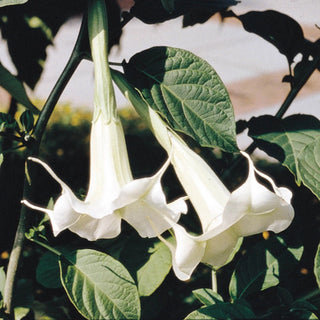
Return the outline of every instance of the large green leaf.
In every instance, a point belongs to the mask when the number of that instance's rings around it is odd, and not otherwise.
[[[303,250],[303,246],[292,247],[288,247],[280,237],[271,237],[270,239],[262,241],[252,248],[240,259],[232,276],[229,289],[230,295],[233,299],[239,299],[251,294],[277,285],[281,279],[287,278],[290,273],[302,256]]]
[[[171,269],[171,255],[170,251],[166,245],[160,241],[151,239],[150,240],[144,239],[140,238],[131,238],[122,251],[120,259],[136,279],[140,296],[149,296],[159,287]]]
[[[1,86],[6,90],[20,103],[30,110],[35,113],[39,113],[38,109],[32,104],[27,95],[24,87],[22,83],[13,75],[0,63],[0,86]]]
[[[264,116],[257,118],[252,118],[249,122],[249,135],[255,139],[259,148],[260,148],[283,163],[295,175],[298,186],[302,182],[320,199],[320,121],[313,116],[300,114],[298,115],[293,115],[283,119],[278,119],[271,116]]]
[[[247,306],[240,303],[230,303],[220,303],[216,304],[206,307],[201,308],[189,314],[184,320],[191,320],[195,319],[200,320],[208,320],[221,319],[225,320],[234,319],[255,319],[255,315],[253,311]]]
[[[180,131],[194,138],[203,146],[212,147],[218,147],[228,152],[237,151],[235,124],[233,108],[227,90],[215,70],[205,61],[190,52],[180,49],[168,47],[154,47],[132,56],[128,64],[124,64],[125,74],[127,78],[140,92],[149,105],[163,116],[174,130]]]
[[[29,0],[0,0],[0,7],[2,7],[10,5],[14,5],[23,4],[27,2]]]
[[[82,249],[66,253],[61,256],[59,263],[62,283],[71,301],[82,315],[88,319],[94,320],[103,319],[140,319],[140,303],[137,288],[129,273],[122,264],[110,256],[101,252],[89,249]]]

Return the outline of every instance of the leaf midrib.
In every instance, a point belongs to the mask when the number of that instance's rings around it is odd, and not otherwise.
[[[183,104],[184,100],[177,96],[173,91],[168,88],[171,88],[165,85],[161,82],[154,76],[150,74],[144,70],[139,68],[135,66],[135,67],[139,73],[140,72],[146,76],[150,78],[155,82],[157,82],[161,89],[162,87],[166,90],[173,96]],[[234,148],[234,145],[230,143],[227,139],[220,135],[218,135],[214,129],[214,125],[210,126],[208,122],[203,121],[204,124],[208,127],[220,137],[222,138],[225,143],[225,145],[232,146],[230,147]],[[195,114],[193,110],[193,109],[186,104],[184,105],[189,108],[187,109],[193,112],[192,113],[196,115],[196,119],[204,120]],[[169,108],[167,108],[167,109],[174,120],[176,122],[175,118]],[[228,116],[224,109],[220,109],[221,113],[222,112],[227,118]],[[191,125],[190,127],[189,121],[185,117],[187,124],[188,122],[189,126],[192,130],[194,133],[194,131]],[[208,145],[201,144],[201,145],[209,147],[211,147],[212,146]],[[177,85],[186,85],[182,83],[180,84],[174,84]],[[184,108],[182,106],[182,109],[185,115],[185,113]],[[176,70],[170,70],[172,71],[176,71],[179,69],[174,69]],[[186,84],[193,85],[192,83],[190,84],[188,83]],[[184,69],[187,70],[189,69]],[[203,100],[198,100],[201,101]],[[207,130],[202,130],[205,131]]]
[[[94,285],[93,286],[94,288],[98,288],[98,290],[104,294],[119,311],[125,318],[126,319],[128,319],[115,302],[98,286],[97,286],[95,282],[92,281],[90,277],[86,276],[85,277],[86,273],[85,273],[79,268],[77,266],[74,262],[65,255],[62,255],[65,260],[69,262],[72,267],[73,265],[75,269],[82,275],[83,275],[83,278],[89,279],[89,282]],[[69,294],[68,290],[66,290],[68,295],[69,295],[69,298],[71,298]],[[61,257],[59,260],[59,264],[61,264]],[[60,268],[60,272],[61,274],[61,269],[63,268]],[[70,299],[71,301],[74,299]],[[78,308],[76,309],[80,311]],[[64,283],[63,284],[65,287]]]

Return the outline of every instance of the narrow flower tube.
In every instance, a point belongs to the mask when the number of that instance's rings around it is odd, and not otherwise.
[[[49,215],[53,230],[55,236],[65,229],[69,229],[80,236],[89,240],[96,240],[102,238],[113,238],[121,232],[121,219],[125,220],[134,227],[142,237],[154,237],[172,227],[178,220],[181,213],[186,213],[187,209],[184,199],[179,199],[168,205],[161,184],[161,177],[171,161],[169,160],[165,163],[158,173],[151,177],[133,180],[129,162],[123,129],[116,110],[116,105],[107,57],[107,24],[106,19],[107,15],[104,1],[98,0],[89,0],[88,24],[92,55],[95,71],[94,115],[92,125],[90,140],[90,178],[88,192],[84,201],[78,199],[71,190],[53,171],[48,165],[36,158],[29,159],[43,166],[54,179],[60,184],[62,191],[52,210],[33,205],[27,199],[21,202],[36,210],[44,212]],[[152,227],[150,221],[157,225],[157,233]]]
[[[243,156],[247,158],[249,166],[248,177],[244,184],[234,191],[230,193],[223,183],[204,160],[186,145],[178,135],[169,128],[155,111],[150,108],[135,90],[130,86],[121,73],[113,71],[112,76],[119,88],[133,105],[139,114],[148,124],[160,144],[171,156],[171,162],[179,179],[198,215],[202,226],[202,234],[197,236],[190,235],[183,227],[177,224],[173,225],[176,241],[174,245],[166,242],[172,253],[173,268],[178,278],[182,280],[189,279],[193,271],[200,262],[207,263],[216,267],[226,264],[238,248],[242,237],[259,233],[268,230],[278,233],[286,229],[290,224],[294,216],[294,211],[290,203],[292,195],[288,188],[278,188],[270,177],[264,174],[255,168],[249,156],[242,151]],[[256,175],[260,176],[270,184],[272,192],[256,180]]]

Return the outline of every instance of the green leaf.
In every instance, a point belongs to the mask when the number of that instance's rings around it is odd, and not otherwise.
[[[29,0],[0,0],[0,7],[2,7],[10,5],[17,5],[26,3]]]
[[[83,12],[83,5],[85,1],[81,0],[76,1],[50,0],[44,2],[40,1],[28,1],[24,6],[8,6],[4,12],[6,19],[3,21],[0,20],[0,26],[3,39],[7,40],[8,50],[12,61],[17,71],[18,78],[25,83],[33,90],[38,81],[43,70],[44,63],[47,56],[46,48],[52,44],[52,40],[64,22],[73,14]]]
[[[315,257],[314,266],[314,272],[317,282],[317,283],[320,288],[320,243],[318,246],[317,252]]]
[[[19,128],[18,124],[14,118],[11,114],[5,113],[0,112],[0,131],[3,131],[4,129],[5,128],[14,129],[14,130]]]
[[[282,13],[272,10],[268,10],[264,11],[250,11],[245,14],[237,16],[233,14],[232,16],[237,17],[242,23],[245,30],[256,34],[272,44],[283,54],[287,57],[289,63],[293,63],[293,58],[300,52],[302,53],[306,47],[306,43],[301,26],[292,18]]]
[[[42,255],[37,266],[36,273],[36,280],[43,286],[47,288],[58,288],[62,287],[60,276],[59,261],[59,257],[51,252],[47,252],[43,255]],[[61,251],[61,248],[55,248]]]
[[[0,267],[0,292],[1,296],[0,299],[1,301],[4,296],[4,290],[6,278],[6,273],[5,275],[4,267]]]
[[[317,315],[316,314],[318,310],[316,306],[305,300],[296,300],[295,302],[290,305],[289,317],[290,315],[292,319],[318,319]]]
[[[260,241],[257,245],[249,249],[247,253],[240,259],[232,276],[229,288],[230,296],[234,299],[239,299],[245,297],[250,294],[261,291],[278,284],[280,280],[286,278],[297,264],[301,257],[303,252],[303,246],[291,247],[287,246],[280,237],[272,237],[267,240]]]
[[[169,47],[154,47],[134,55],[124,67],[125,74],[129,82],[139,90],[147,103],[163,117],[174,130],[180,131],[194,138],[203,146],[212,147],[218,147],[228,152],[233,152],[237,151],[235,124],[233,109],[227,90],[215,70],[205,61],[190,52],[180,49]]]
[[[26,307],[15,307],[14,310],[14,316],[15,320],[21,320],[25,319],[25,318],[28,314],[30,312],[30,308]]]
[[[20,122],[22,126],[24,131],[28,133],[33,129],[34,125],[34,118],[32,112],[29,110],[27,110],[21,114],[20,118]]]
[[[120,259],[136,279],[140,296],[149,296],[159,287],[171,269],[172,262],[170,250],[168,248],[165,244],[158,240],[150,240],[139,238],[131,239],[122,251]]]
[[[138,289],[141,296],[148,296],[152,294],[160,285],[163,281],[169,272],[171,268],[171,255],[170,251],[166,245],[162,242],[154,243],[153,247],[150,247],[149,251],[150,255],[148,260],[137,272]]]
[[[255,315],[253,311],[246,305],[238,303],[220,303],[209,306],[201,308],[189,314],[184,320],[191,320],[195,319],[200,320],[208,320],[221,319],[225,320],[232,319],[255,319]]]
[[[301,299],[294,301],[291,306],[291,308],[293,308],[297,310],[307,310],[311,312],[317,312],[317,307],[308,301],[306,300]]]
[[[82,315],[88,319],[139,319],[140,315],[140,303],[137,288],[129,273],[121,263],[104,253],[89,249],[82,249],[62,254],[59,261],[61,278],[62,283],[71,301]]]
[[[299,114],[290,116],[281,120],[271,116],[264,116],[257,118],[252,118],[249,122],[249,135],[256,140],[258,147],[277,159],[295,175],[297,184],[300,185],[302,183],[307,187],[320,199],[320,160],[319,156],[320,152],[320,121],[316,118],[312,116]]]
[[[22,83],[13,75],[0,63],[0,86],[1,86],[11,94],[16,100],[34,113],[38,115],[39,111],[31,102],[28,97],[24,87]]]
[[[206,306],[214,305],[214,304],[223,302],[223,298],[216,292],[211,289],[205,288],[201,289],[199,289],[192,291],[192,292],[199,301]]]

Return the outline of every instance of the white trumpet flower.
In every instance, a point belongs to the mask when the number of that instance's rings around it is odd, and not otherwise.
[[[125,79],[121,73],[113,71],[112,76],[119,88],[133,105],[139,114],[148,124],[160,144],[171,156],[171,162],[179,180],[187,194],[199,217],[202,228],[202,234],[198,236],[192,236],[181,226],[177,224],[173,225],[176,241],[175,245],[166,242],[172,252],[173,268],[178,278],[185,280],[189,279],[193,271],[200,262],[207,263],[214,266],[219,267],[227,263],[237,249],[239,241],[243,237],[259,233],[268,230],[278,233],[286,229],[290,224],[294,216],[294,210],[290,203],[292,193],[286,188],[278,188],[270,177],[264,174],[255,168],[249,156],[242,153],[249,161],[249,171],[247,181],[231,194],[227,188],[205,161],[182,141],[179,136],[170,129],[156,112],[149,107],[136,91]],[[256,180],[255,173],[267,181],[274,191],[272,192]]]
[[[216,267],[220,267],[227,263],[236,251],[238,242],[242,237],[256,234],[268,230],[277,233],[286,229],[290,224],[294,216],[294,211],[290,203],[292,193],[286,188],[276,186],[271,178],[255,168],[249,156],[242,154],[247,157],[249,164],[249,171],[247,179],[240,187],[231,193],[226,191],[223,198],[221,196],[223,188],[223,183],[217,180],[205,179],[204,183],[198,181],[190,184],[190,177],[182,182],[196,210],[207,206],[209,211],[197,211],[201,222],[203,233],[198,236],[192,236],[182,227],[176,224],[173,228],[176,240],[176,245],[167,244],[172,252],[173,268],[178,278],[183,280],[189,279],[193,271],[200,262],[206,263]],[[206,171],[209,176],[209,169],[212,171],[203,160],[190,149],[186,149],[184,159],[191,165],[199,165],[193,170],[203,172],[198,175],[204,177]],[[255,174],[259,175],[270,183],[273,192],[257,181]],[[201,187],[205,193],[211,191],[210,199],[206,201],[202,196]],[[210,203],[214,203],[213,198],[217,202],[217,206],[210,209]],[[173,144],[178,143],[174,140]]]
[[[161,178],[170,162],[169,158],[158,173],[151,177],[134,180],[132,177],[121,123],[113,121],[106,125],[101,114],[92,125],[90,148],[90,180],[88,192],[84,201],[78,199],[71,190],[53,171],[48,165],[36,158],[28,158],[42,165],[55,180],[60,184],[62,191],[52,210],[36,206],[25,200],[21,202],[33,209],[44,212],[49,215],[55,237],[67,228],[80,236],[89,240],[94,240],[102,238],[113,238],[120,233],[121,218],[125,220],[135,228],[142,237],[153,237],[157,235],[149,222],[150,220],[157,225],[157,232],[161,233],[172,227],[172,223],[178,221],[181,213],[186,213],[187,207],[183,198],[167,204],[161,185]]]
[[[161,177],[171,161],[168,160],[158,173],[151,177],[133,180],[129,162],[123,129],[117,114],[114,94],[107,57],[106,19],[107,15],[104,1],[91,1],[89,11],[89,34],[91,41],[92,56],[95,69],[95,82],[94,117],[92,125],[90,141],[90,178],[88,192],[84,201],[78,199],[71,190],[53,171],[48,165],[36,158],[29,159],[41,164],[56,181],[60,184],[62,191],[52,210],[34,205],[25,199],[21,202],[33,209],[47,213],[50,218],[54,235],[58,235],[61,231],[68,229],[82,237],[92,240],[103,238],[113,238],[121,232],[121,219],[125,220],[135,228],[142,237],[154,237],[172,227],[173,223],[177,222],[181,213],[186,213],[187,209],[184,199],[181,198],[169,204],[167,202],[161,184]],[[151,224],[158,225],[156,234]]]

